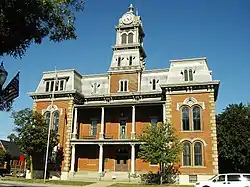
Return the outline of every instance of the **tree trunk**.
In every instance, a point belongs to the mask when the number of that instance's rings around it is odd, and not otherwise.
[[[161,162],[160,164],[160,185],[164,184],[163,183],[163,178],[162,176],[163,172],[162,174],[163,166]]]
[[[33,162],[31,154],[30,157],[30,169],[31,175],[31,179],[33,179]]]

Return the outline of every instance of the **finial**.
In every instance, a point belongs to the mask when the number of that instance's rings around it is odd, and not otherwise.
[[[130,12],[133,12],[134,8],[132,4],[130,4],[129,9]]]
[[[139,15],[138,10],[136,7],[136,16],[138,16]]]

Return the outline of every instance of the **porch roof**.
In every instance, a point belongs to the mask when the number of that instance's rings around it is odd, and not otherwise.
[[[79,145],[83,144],[87,145],[85,144],[110,144],[114,145],[121,144],[141,144],[144,143],[139,141],[139,140],[123,139],[71,139],[71,144]]]

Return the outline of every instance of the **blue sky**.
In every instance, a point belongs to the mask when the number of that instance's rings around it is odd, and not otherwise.
[[[78,39],[61,43],[50,43],[47,39],[40,45],[32,45],[28,50],[25,56],[21,60],[7,57],[2,57],[6,69],[9,73],[7,83],[20,69],[20,96],[16,100],[13,106],[15,111],[28,107],[32,107],[32,99],[28,96],[28,92],[34,91],[39,82],[44,71],[54,70],[55,66],[59,69],[75,69],[83,74],[98,73],[105,73],[110,64],[112,53],[111,47],[115,42],[115,32],[114,27],[118,22],[119,17],[128,10],[129,3],[133,3],[142,18],[145,34],[144,46],[147,54],[147,69],[169,67],[169,60],[185,58],[202,57],[207,57],[209,67],[213,72],[213,78],[221,81],[218,100],[217,101],[217,113],[222,111],[230,103],[250,102],[250,85],[249,81],[250,63],[250,0],[178,0],[172,1],[168,0],[109,0],[105,1],[97,0],[87,0],[85,6],[85,10],[77,14],[76,31],[78,35]],[[13,121],[10,117],[10,113],[0,112],[0,139],[5,138],[10,133],[13,128]]]

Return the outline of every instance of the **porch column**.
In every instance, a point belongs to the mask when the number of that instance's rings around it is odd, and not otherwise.
[[[99,139],[104,139],[104,122],[105,124],[104,119],[105,119],[104,112],[104,107],[102,107],[101,110],[101,129]]]
[[[71,159],[71,170],[69,171],[74,172],[75,164],[75,144],[72,144],[72,148]]]
[[[99,168],[98,173],[102,173],[103,171],[103,144],[99,144]]]
[[[131,144],[131,174],[134,174],[135,172],[135,144]]]
[[[167,119],[166,118],[166,105],[164,104],[162,105],[163,109],[163,123],[165,123]]]
[[[133,105],[132,108],[132,126],[131,139],[135,139],[135,105]]]
[[[77,137],[77,117],[78,113],[77,108],[75,108],[74,115],[74,126],[72,139],[76,139]]]

